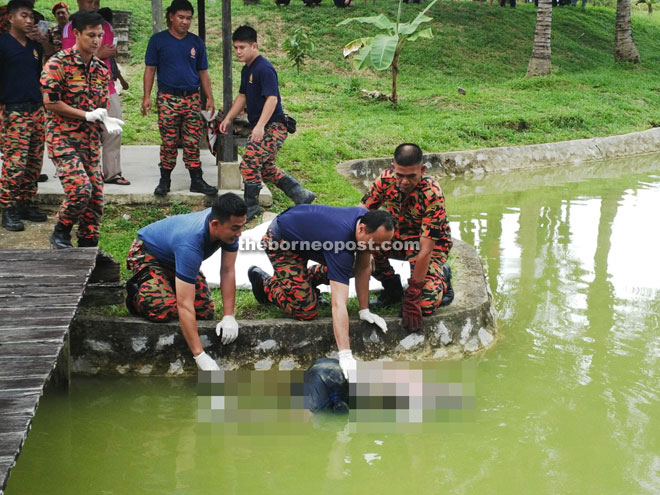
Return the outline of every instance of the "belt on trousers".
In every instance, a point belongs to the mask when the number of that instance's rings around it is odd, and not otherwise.
[[[199,89],[191,90],[182,90],[174,88],[166,87],[168,88],[160,88],[158,92],[164,94],[182,97],[191,96],[199,94]]]
[[[18,103],[9,103],[4,105],[5,110],[9,112],[33,112],[37,110],[42,107],[43,103],[31,102],[22,102]]]

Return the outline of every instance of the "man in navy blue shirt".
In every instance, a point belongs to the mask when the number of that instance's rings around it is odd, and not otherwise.
[[[276,156],[287,136],[286,118],[282,108],[277,74],[271,63],[259,54],[256,31],[251,26],[241,26],[233,33],[232,37],[235,54],[240,61],[245,63],[241,73],[241,82],[239,93],[219,127],[221,133],[226,134],[230,129],[233,119],[247,107],[248,123],[253,128],[240,165],[240,170],[244,184],[244,198],[248,207],[248,221],[259,214],[258,196],[264,180],[273,183],[297,204],[311,204],[317,198],[311,191],[304,189],[299,182],[276,166]]]
[[[215,361],[204,352],[198,332],[196,319],[212,319],[214,315],[214,305],[208,285],[204,276],[199,270],[203,261],[213,255],[218,249],[222,249],[220,276],[224,318],[216,327],[216,333],[222,336],[222,344],[229,344],[238,336],[238,325],[234,317],[235,290],[235,264],[238,248],[238,240],[246,221],[246,205],[240,197],[232,193],[226,193],[215,199],[211,208],[188,214],[169,217],[140,229],[136,240],[130,248],[127,258],[127,267],[135,274],[127,283],[127,307],[134,314],[143,316],[152,321],[165,322],[178,316],[182,332],[199,368],[203,370],[219,370]]]
[[[176,164],[180,136],[183,149],[183,161],[190,174],[191,180],[190,191],[216,196],[218,190],[204,181],[200,159],[199,144],[202,134],[202,127],[200,85],[206,97],[205,110],[211,114],[215,113],[205,45],[201,38],[189,32],[194,10],[189,0],[174,0],[167,10],[168,29],[151,36],[145,55],[144,94],[142,105],[142,114],[146,115],[152,108],[151,94],[155,76],[157,76],[158,88],[157,106],[158,110],[158,124],[161,137],[160,158],[160,181],[153,193],[158,196],[164,196],[169,192],[171,183],[171,174]]]
[[[255,265],[247,271],[255,297],[261,304],[274,303],[290,315],[301,320],[310,320],[318,315],[316,286],[323,284],[331,286],[333,329],[339,352],[340,365],[347,378],[350,370],[356,367],[350,348],[348,316],[346,305],[348,299],[350,278],[354,276],[360,311],[360,319],[376,324],[386,333],[387,328],[383,319],[369,311],[369,285],[371,252],[387,246],[394,234],[394,220],[390,213],[382,210],[367,211],[358,207],[336,207],[321,205],[298,205],[283,212],[274,219],[262,241],[264,247],[274,269],[272,278]],[[308,268],[308,259],[321,263]]]
[[[22,220],[41,222],[47,221],[46,215],[31,204],[31,200],[37,192],[37,181],[42,167],[45,138],[45,119],[40,84],[43,50],[41,45],[27,37],[34,27],[32,3],[27,0],[12,0],[7,6],[10,30],[0,36],[0,102],[3,108],[0,114],[0,122],[4,135],[2,147],[3,162],[2,173],[0,180],[0,208],[2,208],[2,226],[9,231],[21,231],[25,228]]]

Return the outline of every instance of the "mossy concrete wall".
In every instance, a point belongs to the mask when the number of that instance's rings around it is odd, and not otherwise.
[[[359,359],[376,360],[456,359],[491,346],[496,339],[496,316],[481,262],[475,250],[464,242],[455,239],[453,262],[455,299],[453,303],[438,310],[435,315],[424,319],[423,329],[417,333],[408,333],[401,325],[401,317],[386,317],[389,330],[385,335],[375,326],[359,321],[354,314],[350,324],[351,348]],[[178,322],[158,324],[131,317],[103,317],[80,314],[75,320],[71,330],[72,372],[82,374],[125,375],[172,375],[191,374],[196,372],[195,364],[180,331]],[[207,353],[217,360],[221,367],[227,369],[243,368],[260,370],[305,368],[319,357],[330,356],[336,351],[331,318],[319,318],[310,322],[301,322],[286,318],[267,320],[238,321],[241,327],[238,339],[228,346],[222,346],[214,332],[216,322],[198,321],[201,338]]]
[[[591,162],[628,156],[642,155],[660,152],[660,128],[654,128],[649,130],[622,135],[533,145],[490,148],[442,153],[433,153],[424,155],[424,160],[429,163],[428,174],[434,176],[478,175],[519,170],[527,170],[561,166],[573,166]],[[378,177],[383,169],[388,168],[392,161],[392,157],[363,159],[348,161],[338,165],[338,170],[362,188],[368,188],[372,181]]]

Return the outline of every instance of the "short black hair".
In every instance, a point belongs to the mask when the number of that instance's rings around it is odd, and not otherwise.
[[[11,14],[21,9],[26,9],[32,11],[34,10],[34,2],[30,2],[29,0],[11,0],[7,5],[7,14]]]
[[[257,33],[255,29],[250,26],[246,25],[242,25],[237,28],[234,32],[232,36],[232,41],[234,42],[238,41],[242,42],[257,43]]]
[[[211,220],[218,219],[222,224],[229,220],[231,216],[239,217],[247,215],[247,206],[244,200],[234,193],[226,193],[217,197],[212,203]]]
[[[394,228],[394,220],[392,216],[388,211],[382,210],[370,210],[365,215],[360,218],[360,222],[366,226],[366,233],[372,233],[382,226],[384,226],[386,231],[392,231]]]
[[[100,8],[97,12],[102,16],[105,21],[112,25],[113,21],[113,10],[107,7],[103,7],[105,8]]]
[[[166,10],[166,15],[169,19],[169,14],[174,14],[179,11],[190,11],[194,16],[194,9],[190,1],[186,0],[173,0],[169,7]]]
[[[72,24],[73,29],[82,32],[86,28],[91,27],[102,26],[104,22],[103,18],[98,12],[89,10],[81,10],[71,15],[70,20]]]
[[[417,144],[409,143],[403,143],[397,147],[394,153],[394,162],[399,165],[404,166],[418,165],[423,161],[423,154],[421,148]]]

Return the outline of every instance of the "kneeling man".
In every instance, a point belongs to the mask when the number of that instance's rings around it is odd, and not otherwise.
[[[348,370],[356,367],[350,348],[348,314],[346,306],[349,292],[349,280],[354,274],[361,319],[377,325],[386,333],[387,329],[384,319],[371,313],[368,306],[371,251],[379,249],[382,243],[391,241],[394,231],[393,217],[386,211],[370,211],[357,207],[336,207],[321,205],[298,205],[287,210],[276,217],[271,224],[262,242],[274,270],[272,278],[256,266],[251,267],[248,272],[255,297],[260,303],[274,303],[290,315],[301,320],[310,320],[318,315],[316,286],[329,283],[331,290],[333,328],[339,352],[340,365],[348,379]],[[321,263],[308,268],[308,259]]]
[[[402,314],[404,325],[412,331],[421,330],[423,316],[431,315],[441,304],[448,304],[453,297],[450,281],[451,273],[446,263],[452,244],[450,228],[446,218],[445,201],[441,187],[433,178],[423,176],[426,169],[421,148],[415,144],[403,143],[396,148],[391,168],[384,170],[362,199],[360,206],[372,210],[383,207],[397,219],[398,223],[391,250],[373,254],[375,267],[373,276],[384,285],[379,301],[382,305],[399,302],[403,296]],[[409,261],[411,265],[411,276],[404,296],[400,276],[396,274],[389,262],[389,258]]]
[[[213,319],[214,305],[208,285],[203,274],[199,271],[203,260],[208,258],[221,248],[220,288],[222,295],[224,317],[215,330],[222,338],[222,344],[228,344],[238,336],[238,325],[234,317],[235,290],[235,264],[238,248],[238,240],[246,221],[247,206],[240,197],[232,193],[226,193],[216,198],[210,208],[194,213],[172,216],[149,225],[138,231],[138,236],[128,252],[127,267],[135,274],[127,283],[127,306],[132,313],[156,322],[166,322],[178,316],[182,332],[199,368],[203,370],[219,370],[216,362],[204,352],[198,332],[196,319]]]

